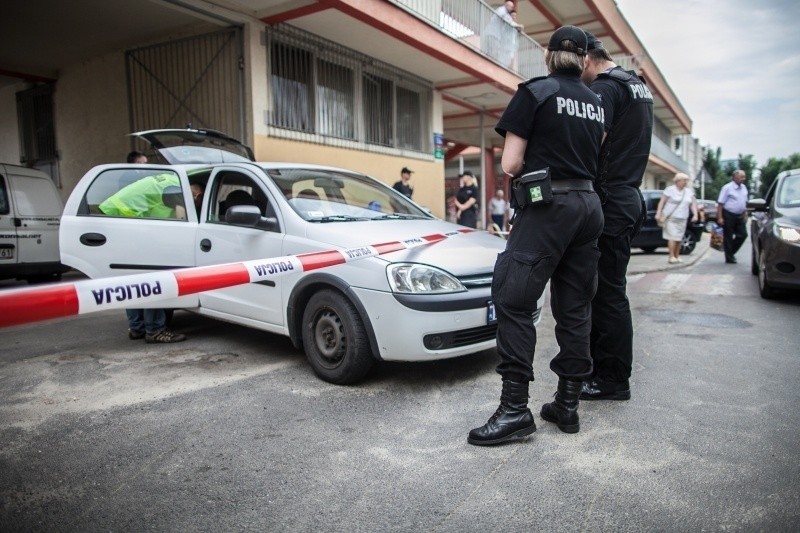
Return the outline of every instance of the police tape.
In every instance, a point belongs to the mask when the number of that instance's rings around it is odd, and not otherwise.
[[[264,259],[174,270],[168,270],[56,284],[37,288],[14,289],[0,292],[0,328],[70,316],[114,309],[150,307],[152,303],[197,293],[267,280],[287,274],[307,272],[438,242],[456,235],[476,231],[471,229],[461,229],[455,231],[341,250],[337,249]]]

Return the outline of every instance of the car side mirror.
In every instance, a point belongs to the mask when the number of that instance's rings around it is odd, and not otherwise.
[[[765,200],[760,198],[756,198],[748,201],[747,204],[747,208],[757,212],[767,212],[767,204]]]
[[[260,209],[256,206],[251,206],[245,205],[243,206],[233,206],[228,209],[225,214],[225,222],[236,226],[253,227],[272,231],[278,228],[278,222],[276,217],[262,217]]]

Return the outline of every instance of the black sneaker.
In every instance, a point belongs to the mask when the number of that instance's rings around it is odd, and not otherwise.
[[[144,338],[146,334],[144,330],[137,330],[129,329],[128,333],[130,341],[131,340],[138,340]]]
[[[168,330],[164,330],[152,335],[147,334],[145,337],[145,343],[170,343],[181,342],[186,340],[186,336],[182,334],[172,332]]]

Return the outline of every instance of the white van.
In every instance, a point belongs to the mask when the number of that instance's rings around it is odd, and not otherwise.
[[[58,235],[63,206],[61,198],[53,182],[48,175],[38,170],[19,166],[0,163],[0,279],[18,278],[34,282],[59,280],[61,276],[68,268],[60,262]]]

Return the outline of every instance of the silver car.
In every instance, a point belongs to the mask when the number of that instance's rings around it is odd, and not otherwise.
[[[113,164],[94,167],[81,180],[67,201],[61,227],[61,261],[93,278],[278,257],[330,250],[338,250],[449,233],[467,229],[438,219],[390,187],[370,177],[344,169],[291,163],[261,163],[252,161],[248,151],[220,134],[191,130],[162,130],[137,134],[156,148],[166,164]],[[334,383],[353,383],[363,378],[376,360],[424,361],[461,356],[495,347],[497,326],[490,291],[494,262],[506,241],[483,231],[470,231],[430,244],[354,261],[311,272],[288,271],[266,281],[197,293],[155,303],[150,307],[183,308],[215,318],[289,336],[297,347],[303,349],[317,376]],[[136,210],[136,200],[125,197],[153,178],[171,185],[170,208],[146,211]],[[192,187],[204,191],[198,202],[191,193]]]

